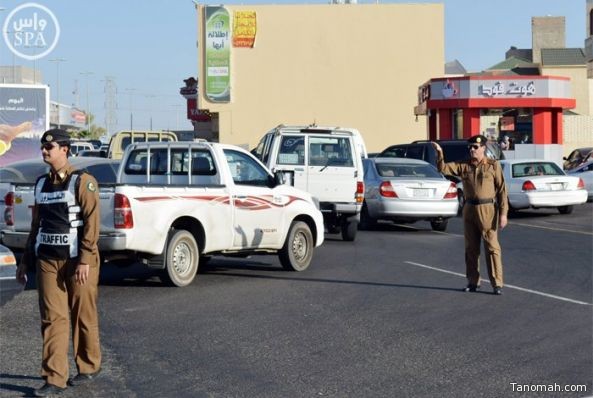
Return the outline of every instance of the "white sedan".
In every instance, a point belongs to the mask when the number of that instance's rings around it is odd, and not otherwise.
[[[516,160],[504,160],[500,161],[504,171],[504,175],[508,193],[509,205],[511,210],[531,208],[557,208],[562,215],[572,213],[573,205],[584,204],[587,200],[587,194],[583,180],[579,177],[569,176],[554,162],[542,160],[514,159]]]
[[[446,179],[435,167],[424,161],[408,158],[370,158],[363,160],[364,169],[365,197],[359,227],[363,229],[370,227],[379,219],[390,220],[401,222],[413,222],[421,220],[426,220],[430,221],[432,229],[438,231],[446,230],[449,218],[456,216],[458,209],[457,189],[454,183]]]
[[[585,184],[585,188],[588,193],[588,200],[593,200],[593,160],[592,160],[568,171],[568,175],[572,175],[581,178]]]

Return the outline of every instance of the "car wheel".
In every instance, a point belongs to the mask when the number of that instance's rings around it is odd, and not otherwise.
[[[279,259],[284,269],[291,271],[298,271],[298,272],[306,270],[309,266],[312,258],[314,245],[313,238],[310,228],[306,223],[300,221],[296,221],[292,223],[284,244],[282,248],[279,252]]]
[[[354,220],[349,220],[345,217],[341,225],[341,231],[342,239],[345,241],[354,241],[357,233],[358,227],[358,221]]]
[[[573,207],[572,205],[569,205],[565,206],[560,206],[557,208],[560,214],[571,214],[573,211]]]
[[[367,205],[365,203],[362,208],[361,215],[361,219],[359,224],[358,225],[358,229],[361,230],[370,230],[376,227],[377,221],[377,219],[371,217],[369,214]]]
[[[182,287],[189,285],[194,279],[198,270],[200,254],[197,244],[192,234],[185,230],[177,230],[172,233],[168,242],[166,256],[166,269],[165,277],[166,281],[175,286]]]
[[[444,219],[440,220],[433,220],[429,223],[431,223],[432,230],[437,231],[443,232],[446,231],[448,223],[448,219]]]

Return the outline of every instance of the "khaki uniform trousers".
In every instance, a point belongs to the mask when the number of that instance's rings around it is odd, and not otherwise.
[[[466,203],[463,209],[465,248],[466,276],[468,280],[468,284],[478,286],[480,279],[479,267],[480,247],[481,240],[483,240],[488,274],[491,283],[493,287],[503,287],[503,270],[501,256],[501,248],[497,238],[498,220],[498,214],[494,204],[489,204],[473,205]]]
[[[99,270],[99,260],[97,256],[95,264],[90,264],[89,276],[87,282],[83,285],[76,284],[74,274],[78,262],[77,259],[61,260],[46,259],[37,261],[37,283],[41,321],[41,330],[43,341],[42,366],[42,375],[48,383],[61,387],[65,387],[68,379],[69,369],[69,363],[68,356],[70,323],[72,328],[73,352],[76,365],[79,373],[93,373],[99,370],[101,365],[101,356],[97,309],[97,301]]]

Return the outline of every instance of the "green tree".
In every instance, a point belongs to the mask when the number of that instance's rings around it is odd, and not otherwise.
[[[90,139],[98,139],[106,133],[106,129],[102,127],[98,126],[93,123],[95,117],[91,114],[87,114],[87,118],[85,126],[85,129],[81,130],[78,134],[79,138]],[[87,125],[90,127],[86,130]]]

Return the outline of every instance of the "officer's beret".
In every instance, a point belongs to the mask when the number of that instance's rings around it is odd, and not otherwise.
[[[468,143],[472,144],[476,143],[482,145],[486,145],[487,139],[488,138],[482,135],[474,135],[467,140]]]
[[[45,132],[41,138],[41,143],[43,144],[47,143],[56,142],[62,144],[70,144],[70,135],[65,130],[61,129],[52,129]]]

